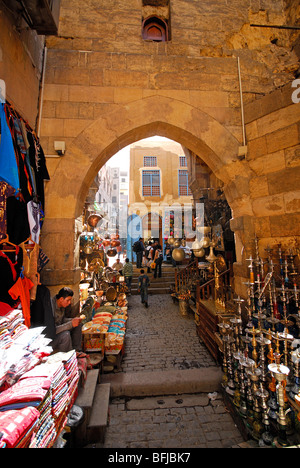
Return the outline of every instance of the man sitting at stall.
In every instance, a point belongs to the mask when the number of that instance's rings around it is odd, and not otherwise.
[[[82,318],[80,317],[74,317],[74,312],[72,316],[72,308],[71,304],[74,293],[70,288],[64,286],[51,300],[56,329],[56,336],[51,344],[54,351],[67,352],[73,349],[77,351],[81,351],[82,333],[82,324],[81,326]]]
[[[121,263],[119,258],[117,258],[115,263],[112,265],[112,269],[121,273],[122,273],[123,263]]]

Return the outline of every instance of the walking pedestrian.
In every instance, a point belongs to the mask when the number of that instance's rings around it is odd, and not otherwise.
[[[141,273],[138,279],[138,292],[140,293],[141,297],[141,302],[146,306],[144,307],[148,308],[148,288],[150,284],[150,281],[148,275],[146,274],[145,273],[144,269],[141,269],[140,273]]]
[[[133,266],[131,262],[130,263],[129,258],[126,258],[124,267],[123,268],[123,275],[125,278],[125,282],[128,289],[129,294],[131,294],[131,286],[133,274]]]

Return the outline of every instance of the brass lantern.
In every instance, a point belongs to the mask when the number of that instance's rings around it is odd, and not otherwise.
[[[175,248],[172,253],[172,256],[175,261],[179,262],[181,261],[185,258],[185,254],[184,249],[180,248]]]

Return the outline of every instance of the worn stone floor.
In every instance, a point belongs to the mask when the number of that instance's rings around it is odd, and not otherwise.
[[[105,375],[103,380],[112,382],[112,397],[109,410],[109,422],[106,432],[105,441],[101,448],[225,448],[241,446],[243,439],[231,416],[225,406],[221,395],[214,386],[207,391],[198,390],[190,392],[191,385],[180,386],[180,380],[184,381],[185,377],[197,372],[208,375],[211,370],[219,371],[219,367],[210,355],[197,335],[193,315],[186,317],[180,315],[178,305],[173,303],[170,295],[156,295],[149,298],[149,308],[147,309],[141,304],[139,296],[129,296],[129,305],[125,353],[119,373]],[[140,381],[139,391],[133,385],[129,394],[124,389],[124,383],[135,379]],[[154,393],[151,386],[151,375],[158,387]],[[173,373],[177,375],[173,383],[167,380],[174,378]],[[118,382],[122,382],[119,389]],[[171,387],[172,393],[168,394]]]

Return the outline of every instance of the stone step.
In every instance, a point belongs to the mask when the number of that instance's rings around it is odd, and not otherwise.
[[[84,419],[82,423],[78,426],[74,432],[74,439],[77,446],[81,447],[88,443],[87,428],[91,413],[95,395],[95,391],[99,380],[99,369],[91,369],[93,370],[88,370],[85,382],[83,387],[79,387],[78,391],[78,395],[76,399],[75,404],[82,408],[84,413]]]
[[[92,369],[87,372],[87,376],[84,385],[84,387],[80,387],[78,391],[78,395],[75,404],[79,406],[85,410],[89,410],[92,406],[94,398],[95,389],[98,382],[99,374],[99,369]]]
[[[105,435],[105,431],[108,423],[109,405],[110,399],[110,390],[111,386],[110,383],[102,383],[97,385],[91,413],[89,422],[87,428],[87,438],[89,443],[104,442]]]
[[[197,393],[206,393],[219,391],[222,377],[222,370],[218,367],[205,367],[198,369],[194,369],[167,371],[148,372],[144,371],[140,372],[109,374],[104,375],[102,379],[103,383],[110,383],[111,387],[111,397],[139,397],[161,395],[172,395],[188,393],[190,394]]]

